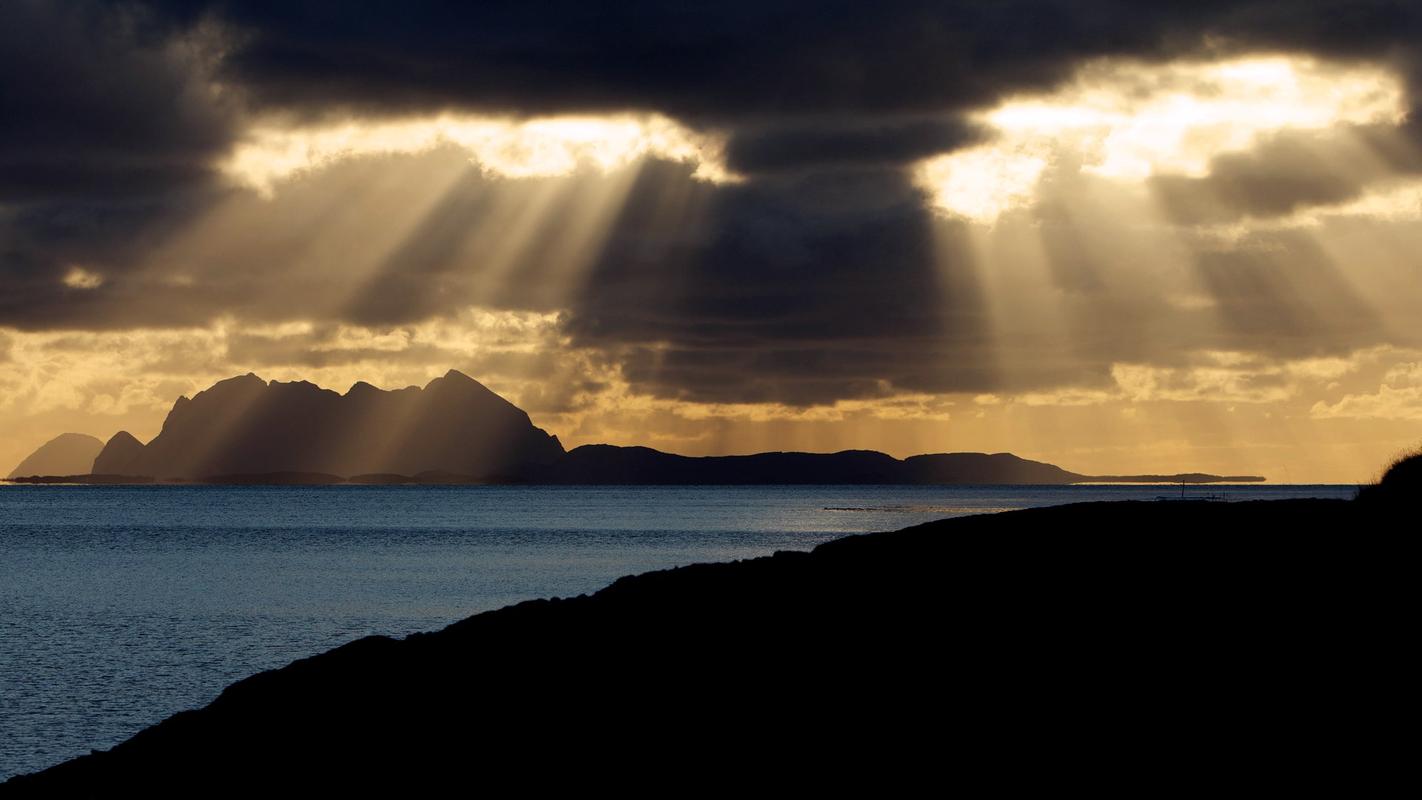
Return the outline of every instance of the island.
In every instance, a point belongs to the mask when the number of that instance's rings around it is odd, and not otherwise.
[[[1264,481],[1263,476],[1201,474],[1087,475],[1007,453],[938,453],[899,458],[869,450],[816,453],[775,452],[746,455],[688,457],[636,446],[585,445],[566,452],[558,438],[533,425],[528,414],[465,374],[453,370],[423,386],[386,391],[361,382],[342,395],[307,382],[266,381],[253,374],[223,380],[208,389],[176,401],[157,436],[145,444],[124,430],[113,435],[92,460],[90,469],[68,473],[26,471],[25,464],[57,464],[32,456],[10,477],[17,482],[95,484],[165,482],[236,484],[381,484],[744,485],[757,484],[1000,485],[1063,485],[1079,483],[1240,483]]]

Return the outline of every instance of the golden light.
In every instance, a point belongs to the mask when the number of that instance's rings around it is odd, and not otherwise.
[[[61,280],[64,285],[72,289],[89,290],[95,289],[103,285],[104,279],[102,275],[79,266],[72,266]]]
[[[566,443],[648,444],[691,454],[870,447],[902,455],[931,450],[1010,450],[1085,471],[1198,469],[1275,475],[1274,463],[1295,464],[1295,478],[1362,478],[1422,414],[1422,354],[1414,349],[1319,349],[1331,358],[1261,357],[1230,328],[1244,301],[1297,315],[1323,336],[1350,330],[1337,316],[1362,307],[1400,335],[1416,338],[1415,221],[1422,218],[1422,180],[1389,172],[1375,130],[1348,132],[1344,126],[1400,122],[1403,91],[1396,77],[1379,68],[1278,57],[1170,65],[1104,61],[1088,65],[1053,92],[1014,97],[977,117],[994,135],[989,142],[919,163],[914,170],[942,213],[981,224],[934,220],[944,302],[977,310],[984,361],[1002,385],[991,394],[912,394],[803,407],[695,402],[641,394],[605,355],[579,351],[562,335],[558,314],[579,296],[636,186],[639,229],[687,232],[701,225],[716,182],[728,181],[720,140],[661,116],[632,114],[516,119],[458,115],[311,125],[272,119],[252,130],[222,167],[241,190],[156,246],[145,266],[122,273],[73,264],[55,278],[74,291],[147,285],[242,293],[246,265],[281,264],[269,277],[289,290],[296,322],[262,325],[219,319],[187,329],[63,334],[0,330],[0,404],[16,421],[0,425],[0,455],[14,463],[54,430],[81,430],[105,437],[123,427],[149,439],[176,396],[250,369],[271,380],[307,379],[342,391],[358,378],[385,387],[422,384],[452,366],[465,369],[530,412]],[[1249,217],[1185,229],[1173,222],[1145,179],[1158,174],[1205,176],[1215,156],[1245,150],[1283,130],[1329,130],[1325,169],[1378,177],[1358,196],[1269,218]],[[1338,268],[1261,255],[1224,288],[1206,281],[1195,259],[1201,249],[1247,248],[1265,227],[1312,240]],[[360,326],[349,310],[390,290],[387,277],[417,274],[442,294],[434,317],[418,323]],[[506,310],[510,287],[518,287],[540,312]],[[643,170],[649,157],[681,162],[687,170]],[[555,402],[545,399],[554,385],[584,387]],[[1101,347],[1113,337],[1131,347]]]
[[[1029,203],[1036,183],[1051,164],[1074,163],[1085,173],[1134,182],[1162,172],[1202,177],[1215,155],[1248,149],[1266,135],[1286,129],[1315,130],[1341,124],[1399,124],[1405,113],[1404,90],[1397,76],[1380,67],[1360,64],[1343,65],[1290,55],[1214,62],[1151,64],[1117,60],[1098,61],[1082,68],[1070,82],[1050,93],[1015,97],[977,116],[977,121],[995,133],[991,143],[921,162],[916,173],[942,212],[989,224],[1008,209]]]
[[[918,176],[921,182],[931,188],[938,207],[953,214],[980,221],[991,221],[1008,209],[1026,204],[1031,198],[1042,174],[1049,165],[1050,151],[1038,143],[1025,142],[1018,146],[1006,146],[1002,142],[974,147],[924,162],[919,168]]]
[[[221,167],[233,181],[269,195],[277,183],[343,159],[384,154],[415,154],[450,145],[468,151],[470,162],[489,172],[511,178],[563,176],[584,168],[609,173],[647,156],[696,164],[696,178],[716,182],[729,180],[721,155],[721,142],[715,137],[699,134],[662,115],[570,116],[520,119],[444,114],[438,116],[388,121],[355,120],[314,126],[293,126],[272,122],[254,127]]]

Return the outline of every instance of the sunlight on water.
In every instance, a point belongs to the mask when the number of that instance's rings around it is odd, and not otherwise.
[[[806,550],[837,536],[906,526],[950,516],[1090,500],[1151,499],[1172,487],[544,487],[57,487],[0,485],[0,777],[31,771],[119,741],[177,711],[205,704],[230,682],[369,634],[402,635],[441,627],[473,613],[536,597],[569,596],[595,590],[622,575],[695,562],[755,557],[779,550]],[[1352,487],[1211,487],[1236,499],[1309,496],[1351,497]]]

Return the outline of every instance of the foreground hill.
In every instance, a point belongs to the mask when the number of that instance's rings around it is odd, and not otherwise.
[[[104,446],[103,442],[96,437],[75,433],[65,433],[47,442],[19,463],[6,478],[15,478],[24,476],[65,475],[88,473],[95,458]]]
[[[1076,786],[1137,796],[1144,786],[1194,793],[1228,785],[1274,787],[1305,781],[1315,790],[1367,793],[1385,784],[1386,767],[1406,745],[1374,718],[1402,698],[1402,673],[1410,675],[1411,543],[1381,502],[1279,501],[1233,504],[1174,502],[1086,504],[965,518],[830,542],[809,552],[655,572],[623,579],[592,596],[527,602],[403,640],[371,637],[235,684],[206,708],[177,715],[115,747],[6,784],[13,796],[415,795],[453,786],[462,793],[652,789],[667,794],[689,787],[836,785],[892,793],[922,788],[922,780],[1011,788]]]
[[[424,386],[388,392],[360,382],[343,395],[305,382],[267,382],[252,374],[222,381],[191,398],[181,397],[170,412],[159,435],[144,446],[124,431],[114,436],[91,465],[95,474],[200,479],[214,476],[277,473],[313,473],[348,476],[370,473],[416,474],[427,471],[443,471],[482,477],[512,473],[528,465],[553,461],[564,454],[556,438],[533,426],[526,414],[463,373],[452,371]]]

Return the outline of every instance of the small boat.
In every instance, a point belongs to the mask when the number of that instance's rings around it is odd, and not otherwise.
[[[1215,493],[1200,495],[1191,495],[1187,496],[1185,492],[1185,485],[1183,482],[1180,486],[1180,496],[1166,495],[1157,495],[1156,501],[1175,502],[1223,502],[1227,499],[1223,494]]]

